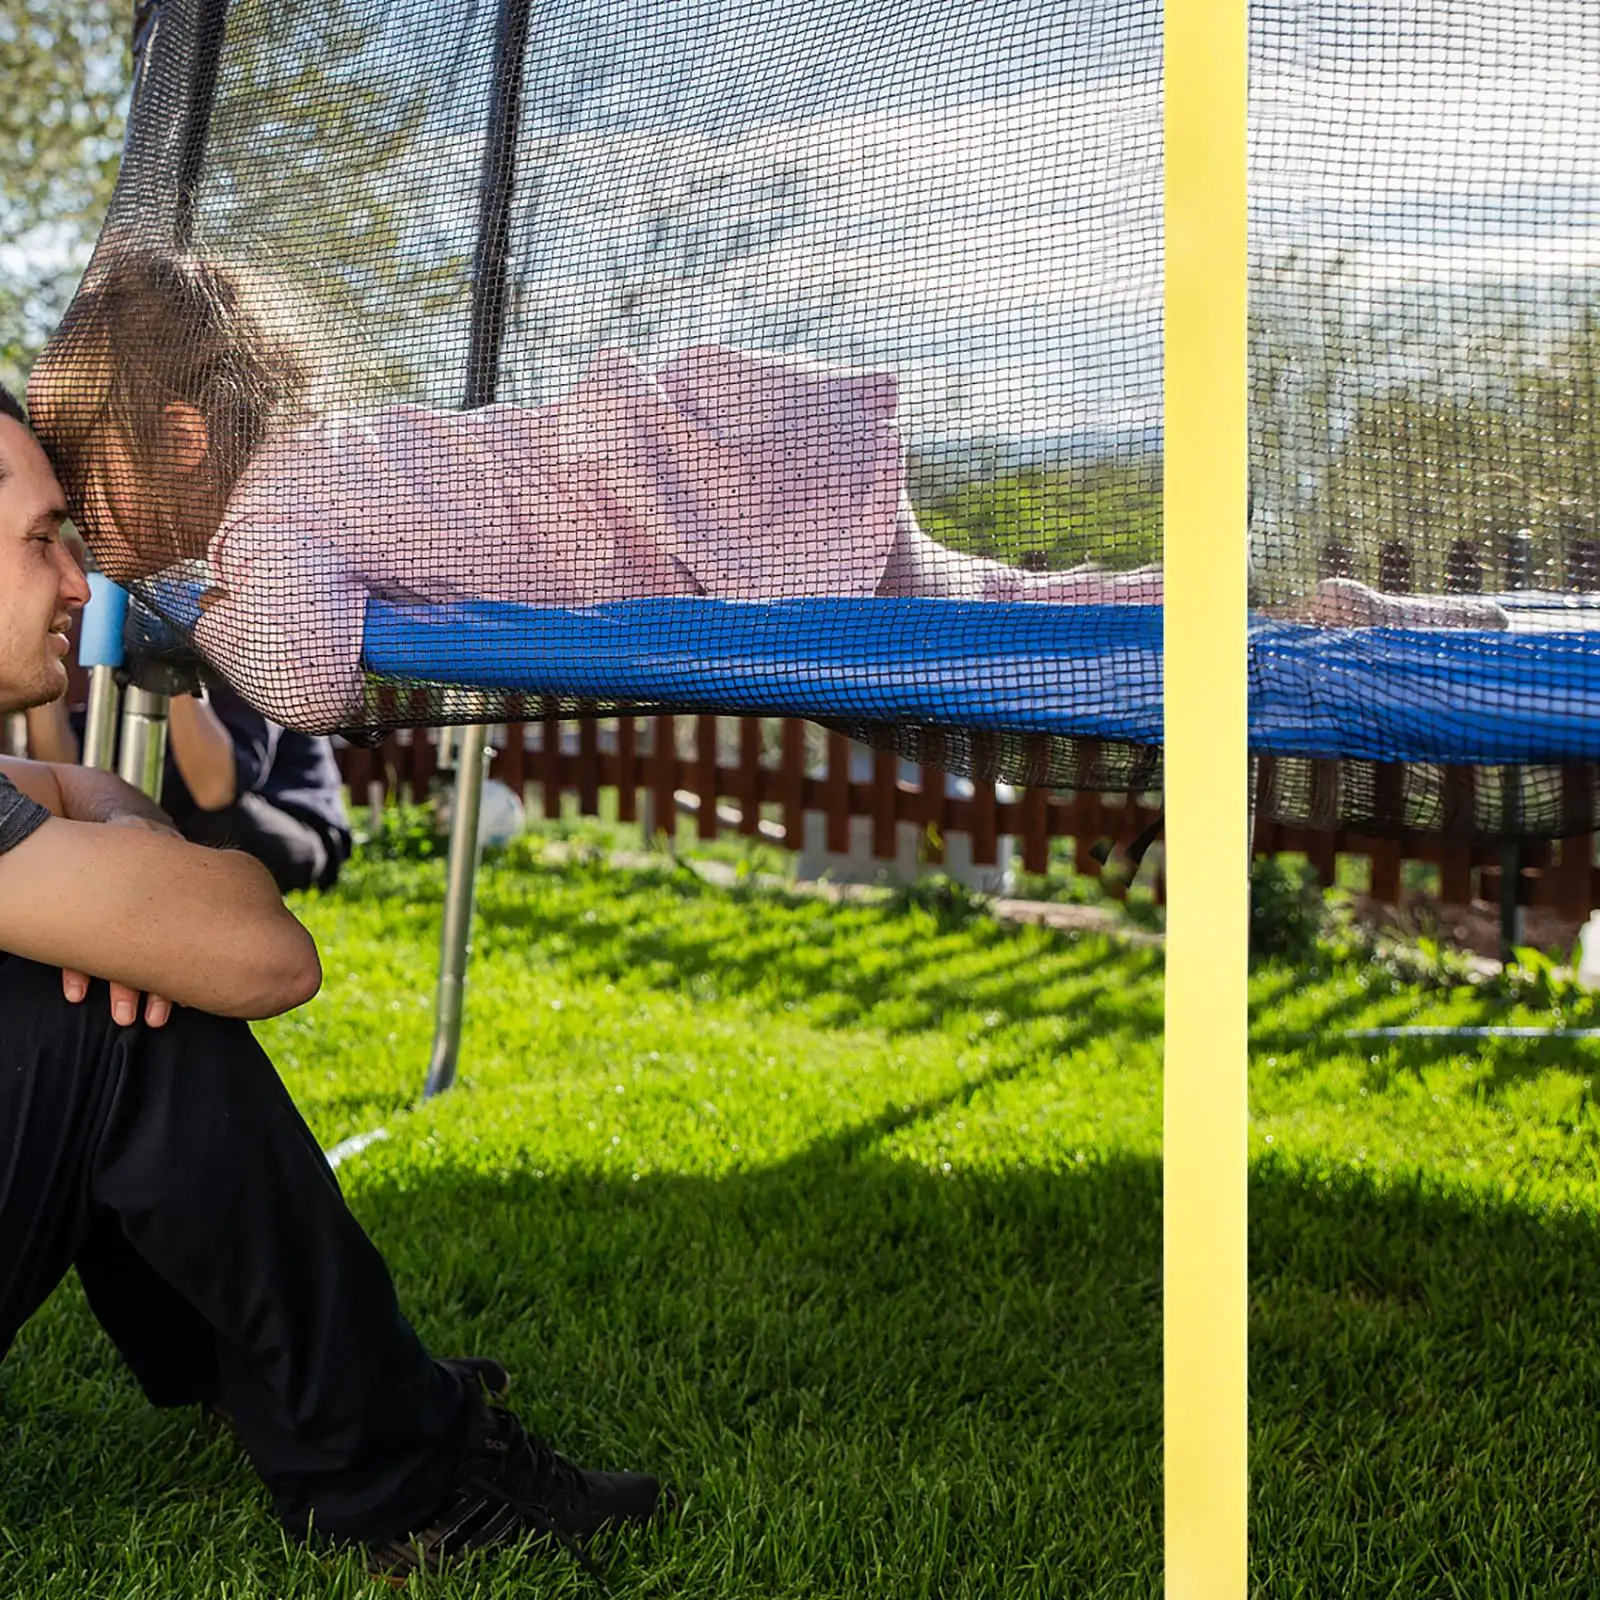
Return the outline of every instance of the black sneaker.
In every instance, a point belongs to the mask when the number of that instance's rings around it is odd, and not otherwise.
[[[511,1383],[510,1371],[500,1362],[491,1358],[467,1357],[463,1358],[440,1358],[440,1364],[454,1372],[471,1386],[475,1383],[491,1400],[502,1400],[509,1394]]]
[[[486,1404],[470,1391],[468,1437],[444,1502],[427,1526],[369,1546],[369,1566],[373,1575],[398,1583],[418,1569],[434,1571],[468,1554],[530,1538],[552,1540],[568,1550],[591,1575],[598,1576],[580,1548],[580,1541],[608,1528],[648,1523],[675,1503],[656,1478],[643,1474],[586,1471],[531,1437],[509,1411]]]

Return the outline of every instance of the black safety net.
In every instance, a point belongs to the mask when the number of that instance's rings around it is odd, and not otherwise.
[[[29,399],[99,564],[138,591],[263,713],[310,731],[659,711],[805,716],[962,771],[1072,787],[1157,788],[1161,729],[1161,9],[1145,0],[479,0],[166,0],[141,7],[141,56],[123,170],[100,244],[68,316],[33,372]],[[1260,802],[1276,816],[1544,833],[1592,823],[1571,773],[1600,753],[1600,576],[1595,488],[1600,259],[1600,21],[1565,2],[1262,3],[1252,9],[1251,514],[1252,746],[1271,761]]]

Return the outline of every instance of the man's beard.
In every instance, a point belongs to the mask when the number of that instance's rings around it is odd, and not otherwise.
[[[63,673],[63,681],[51,684],[41,682],[26,689],[12,689],[0,682],[0,716],[23,713],[56,702],[66,694],[68,686]]]

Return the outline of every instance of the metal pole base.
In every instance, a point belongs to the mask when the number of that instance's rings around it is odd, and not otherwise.
[[[90,668],[89,692],[82,752],[82,766],[96,770],[109,771],[114,768],[117,743],[117,721],[120,703],[120,691],[114,666],[98,664]]]
[[[168,721],[169,695],[130,685],[125,695],[118,769],[119,776],[158,803],[163,783]]]

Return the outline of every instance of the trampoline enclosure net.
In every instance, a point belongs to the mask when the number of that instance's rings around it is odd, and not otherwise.
[[[832,0],[165,1],[141,7],[142,52],[122,176],[85,284],[31,379],[30,402],[97,560],[179,626],[244,697],[281,722],[369,735],[402,723],[673,711],[807,716],[979,775],[1105,788],[1159,786],[1161,471],[1161,9],[1131,0],[931,0],[863,6]],[[1473,785],[1472,830],[1555,831],[1591,821],[1568,766],[1600,755],[1587,710],[1600,566],[1596,505],[1600,112],[1590,88],[1600,20],[1567,3],[1262,3],[1252,7],[1251,524],[1238,532],[1261,628],[1321,653],[1273,712],[1271,810],[1296,819],[1328,812],[1330,759],[1418,761],[1400,812],[1353,765],[1332,813],[1385,825],[1461,827],[1446,767],[1517,761],[1519,778]],[[1402,628],[1427,680],[1361,645]],[[1267,707],[1278,658],[1262,647],[1252,669]]]

